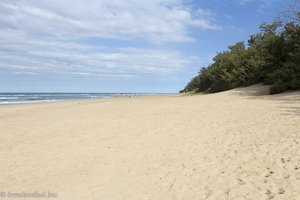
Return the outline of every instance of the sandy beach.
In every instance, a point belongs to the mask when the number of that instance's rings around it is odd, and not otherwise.
[[[74,200],[140,200],[200,200],[204,199],[221,200],[225,199],[236,200],[241,199],[254,200],[263,199],[300,200],[300,92],[289,92],[277,95],[266,95],[268,87],[257,85],[215,94],[186,96],[178,95],[123,98],[21,105],[0,106],[0,189],[3,195],[26,192],[51,192],[57,194],[53,199]]]

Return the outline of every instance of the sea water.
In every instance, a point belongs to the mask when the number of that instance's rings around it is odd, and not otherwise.
[[[45,102],[62,101],[71,100],[92,99],[98,99],[111,98],[117,96],[122,96],[129,95],[131,94],[119,93],[0,93],[0,105],[11,104],[17,104],[32,103]]]

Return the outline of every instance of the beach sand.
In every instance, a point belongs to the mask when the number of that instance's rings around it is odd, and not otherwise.
[[[3,196],[10,193],[49,192],[56,193],[58,197],[50,199],[83,200],[136,200],[140,199],[151,200],[200,200],[204,199],[221,200],[225,199],[236,200],[240,199],[255,200],[263,199],[300,200],[300,92],[289,92],[273,96],[266,95],[268,88],[260,85],[246,87],[220,93],[207,95],[183,95],[150,96],[50,103],[23,105],[0,106],[0,191]]]

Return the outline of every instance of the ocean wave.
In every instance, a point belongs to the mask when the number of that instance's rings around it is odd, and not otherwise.
[[[9,96],[0,96],[0,100],[6,100],[19,99],[19,97]]]
[[[33,103],[46,102],[59,101],[74,100],[95,99],[105,99],[123,95],[124,94],[116,93],[0,93],[0,105],[13,104],[22,104]]]
[[[34,101],[30,100],[31,101],[4,101],[0,102],[0,105],[4,105],[17,104],[24,104],[37,103],[41,103],[46,102],[44,103],[49,102],[58,102],[63,100],[38,100]]]

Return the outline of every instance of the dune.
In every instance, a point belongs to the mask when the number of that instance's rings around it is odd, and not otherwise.
[[[152,200],[235,199],[259,200],[257,199],[300,200],[300,91],[268,96],[268,86],[256,85],[247,88],[240,88],[215,94],[186,96],[178,95],[165,95],[64,102],[21,105],[0,106],[0,195],[6,197],[23,193],[45,193],[54,199],[75,200],[89,199],[122,200]]]

